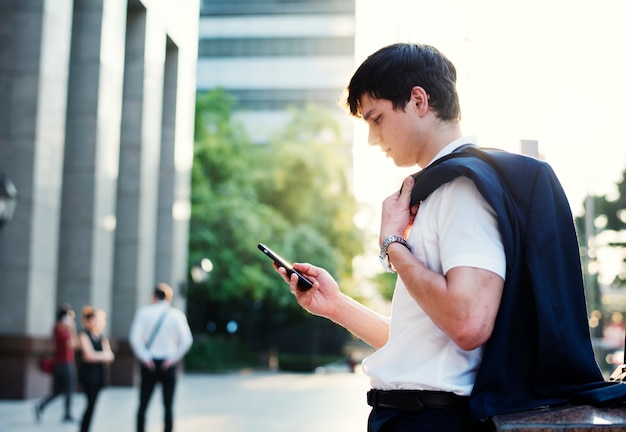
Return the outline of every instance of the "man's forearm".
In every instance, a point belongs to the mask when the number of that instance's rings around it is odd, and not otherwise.
[[[389,335],[389,322],[387,318],[351,298],[344,295],[342,306],[338,308],[335,316],[329,317],[329,319],[345,328],[353,334],[376,349],[380,348],[387,343]]]

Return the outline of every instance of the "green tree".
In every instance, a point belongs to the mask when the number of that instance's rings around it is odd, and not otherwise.
[[[584,204],[584,214],[576,218],[576,225],[578,232],[580,242],[585,248],[589,247],[587,235],[595,236],[603,231],[622,231],[626,230],[626,168],[622,175],[622,179],[616,184],[617,190],[617,196],[607,194],[591,197],[586,200]],[[626,283],[626,276],[621,274],[616,277],[615,283],[621,286]],[[626,244],[620,243],[612,243],[608,246],[615,247],[625,247]],[[586,220],[591,217],[591,221]]]
[[[596,217],[601,215],[606,218],[606,224],[603,229],[607,230],[620,231],[626,229],[626,168],[622,175],[622,180],[617,185],[617,197],[614,199],[609,199],[606,194],[599,197],[595,197],[595,213]]]
[[[289,233],[286,246],[289,253],[296,260],[313,262],[326,268],[338,278],[344,280],[352,278],[352,258],[363,252],[364,233],[355,227],[353,218],[357,210],[357,203],[350,189],[347,175],[350,164],[338,125],[329,112],[309,104],[301,111],[291,110],[292,122],[276,133],[267,149],[268,154],[275,165],[275,170],[259,172],[256,181],[260,201],[276,209],[289,221],[294,231]],[[319,260],[313,261],[310,256],[316,256]]]
[[[286,286],[272,268],[271,264],[255,246],[260,242],[265,243],[287,258],[296,261],[308,261],[325,267],[340,280],[351,277],[351,258],[363,251],[363,235],[353,222],[356,203],[346,178],[346,160],[338,125],[322,110],[314,107],[292,112],[293,120],[283,131],[278,131],[269,145],[254,145],[231,116],[235,100],[222,90],[215,90],[198,96],[196,116],[196,140],[192,179],[189,257],[192,266],[205,256],[213,262],[213,271],[208,282],[193,288],[210,301],[224,304],[258,302],[279,307],[298,309]]]
[[[373,277],[373,282],[378,288],[379,293],[384,300],[391,301],[394,293],[397,279],[397,274],[393,273],[385,272],[381,272]]]
[[[584,214],[576,218],[576,224],[582,249],[581,255],[586,285],[587,301],[590,312],[591,333],[594,338],[602,338],[604,334],[604,329],[607,324],[611,325],[615,316],[614,312],[618,311],[622,313],[626,312],[626,305],[615,302],[606,303],[603,299],[598,278],[596,258],[596,249],[607,247],[624,249],[626,244],[622,242],[612,242],[606,243],[606,238],[619,237],[607,231],[621,232],[622,235],[626,229],[626,168],[622,175],[622,179],[616,184],[617,194],[607,194],[587,197],[584,203]],[[608,373],[613,373],[615,365],[607,361],[611,354],[600,344],[595,347],[601,368]],[[626,285],[626,270],[622,262],[622,270],[614,278],[611,284],[614,288],[623,289]],[[603,234],[610,234],[604,238]],[[589,241],[596,237],[594,242]]]

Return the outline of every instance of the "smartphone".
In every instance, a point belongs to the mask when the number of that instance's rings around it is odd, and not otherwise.
[[[267,256],[275,262],[278,266],[286,269],[288,276],[291,276],[294,272],[298,277],[298,286],[301,290],[305,291],[311,289],[313,285],[313,283],[303,275],[293,268],[291,264],[262,243],[258,243],[258,248]]]

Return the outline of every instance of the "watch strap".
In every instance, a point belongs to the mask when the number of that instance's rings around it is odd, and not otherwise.
[[[389,257],[387,251],[389,246],[393,243],[399,243],[406,247],[406,248],[410,250],[409,246],[406,239],[402,237],[394,235],[388,235],[384,240],[382,244],[379,258],[384,268],[389,272],[397,272],[389,260]]]

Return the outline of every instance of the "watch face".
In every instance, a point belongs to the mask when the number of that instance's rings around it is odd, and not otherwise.
[[[379,258],[381,264],[386,271],[394,273],[395,271],[391,265],[388,255],[384,254],[386,255],[380,255]]]

